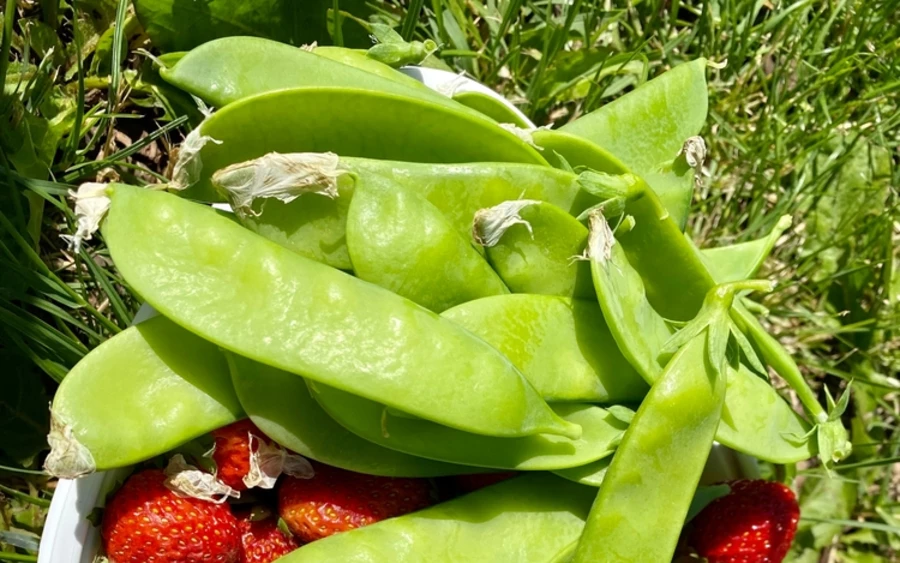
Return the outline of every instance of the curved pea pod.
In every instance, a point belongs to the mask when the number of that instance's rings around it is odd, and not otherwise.
[[[335,87],[366,88],[425,99],[457,109],[464,108],[418,82],[376,61],[369,60],[365,70],[320,55],[319,48],[312,51],[263,38],[240,36],[222,38],[207,42],[188,52],[173,65],[160,71],[161,76],[169,83],[200,98],[209,104],[220,107],[254,95],[289,88],[322,86]],[[391,73],[372,71],[381,67],[387,68]],[[400,77],[387,78],[386,74]]]
[[[488,468],[517,470],[549,470],[585,464],[608,455],[627,425],[602,408],[590,405],[571,403],[553,405],[554,411],[565,420],[582,427],[582,436],[578,439],[569,439],[558,436],[538,435],[519,438],[497,438],[468,433],[420,419],[410,418],[402,413],[395,413],[376,402],[311,381],[308,384],[312,396],[333,419],[352,432],[373,443],[412,455],[448,462]]]
[[[489,117],[499,123],[509,123],[519,127],[525,128],[533,126],[518,113],[499,100],[485,93],[476,91],[461,91],[452,95],[453,100]]]
[[[545,400],[558,402],[573,401],[606,403],[639,402],[647,392],[648,386],[621,354],[602,318],[596,299],[590,301],[540,295],[513,294],[471,301],[445,311],[442,315],[480,337],[502,353],[519,368]]]
[[[539,130],[532,132],[534,142],[551,154],[548,158],[553,164],[564,168],[585,166],[590,169],[611,174],[623,174],[633,172],[624,163],[604,149],[586,139],[558,130]],[[671,219],[683,230],[687,222],[695,182],[693,169],[688,165],[685,156],[676,157],[673,153],[667,160],[639,174],[651,187],[656,197]]]
[[[487,118],[473,112],[457,110],[434,102],[359,88],[312,87],[281,90],[249,97],[229,105],[211,116],[188,136],[173,173],[174,187],[190,187],[183,192],[185,198],[219,200],[210,183],[210,177],[217,170],[274,152],[333,152],[341,155],[416,162],[451,163],[478,161],[514,162],[545,165],[545,161],[536,150],[512,133],[501,128]]]
[[[419,193],[440,211],[456,232],[467,241],[471,238],[473,217],[478,210],[520,197],[547,201],[576,214],[600,200],[582,188],[582,176],[544,166],[504,163],[435,164],[401,162],[337,156],[333,154],[300,153],[288,154],[272,153],[250,161],[232,165],[214,173],[213,184],[238,212],[240,222],[252,230],[304,256],[349,271],[352,267],[347,251],[345,236],[347,212],[357,181],[368,181],[372,176],[383,177],[410,191]]]
[[[300,257],[224,218],[210,208],[167,193],[118,184],[105,189],[111,201],[103,229],[114,262],[131,287],[157,309],[177,323],[225,349],[257,361],[379,401],[403,411],[471,432],[502,436],[520,436],[546,432],[578,437],[581,429],[555,415],[524,377],[498,352],[473,335],[408,300],[322,264]]]
[[[771,253],[778,239],[792,223],[791,216],[785,215],[779,219],[768,235],[762,238],[728,246],[705,249],[701,251],[703,257],[710,270],[718,283],[722,283],[749,279],[755,276],[762,264]]]
[[[607,324],[623,355],[646,381],[652,385],[659,377],[662,370],[659,363],[660,354],[672,333],[666,322],[653,308],[647,298],[641,277],[631,264],[602,216],[594,215],[591,219],[592,225],[589,252],[597,297]],[[792,410],[771,386],[745,366],[741,365],[736,369],[728,367],[725,404],[716,436],[718,441],[734,449],[773,463],[794,463],[816,455],[812,442],[795,439],[809,432],[810,424]]]
[[[473,468],[443,463],[412,456],[377,446],[347,431],[327,415],[311,397],[303,378],[230,353],[226,353],[235,390],[246,413],[262,431],[280,445],[304,456],[326,464],[365,474],[400,477],[425,477],[471,473]]]
[[[666,563],[671,561],[685,519],[711,447],[721,415],[725,393],[725,374],[711,356],[711,326],[692,338],[674,355],[642,403],[624,436],[600,485],[598,493],[573,559],[575,563],[596,561]]]
[[[632,266],[640,273],[650,303],[665,318],[678,321],[690,320],[696,315],[708,290],[715,285],[698,253],[682,234],[670,211],[663,205],[655,192],[642,180],[638,179],[640,185],[634,189],[642,196],[629,199],[624,211],[635,219],[635,227],[625,233],[621,233],[618,238]],[[590,142],[557,132],[553,150],[567,159],[570,165],[598,169],[609,167],[610,157],[609,153]],[[539,131],[534,134],[535,143],[541,144],[545,139],[549,139],[550,131]]]
[[[52,405],[51,451],[45,466],[51,474],[65,478],[72,478],[96,471],[129,466],[164,453],[182,444],[243,417],[242,409],[232,387],[225,359],[216,347],[163,317],[159,316],[127,329],[103,343],[87,355],[71,370],[58,389]]]
[[[417,90],[429,90],[431,96],[435,92],[419,81],[383,63],[368,56],[366,50],[331,46],[316,46],[312,51],[317,55],[343,64],[348,65],[391,81],[396,82]]]
[[[699,134],[707,118],[708,100],[705,72],[707,61],[701,58],[675,67],[618,99],[562,127],[560,131],[585,138],[613,154],[638,174],[644,175],[660,163],[674,158],[686,139]]]
[[[559,476],[586,486],[600,487],[605,477],[613,458],[612,454],[609,456],[581,466],[552,471]]]
[[[534,474],[517,477],[427,509],[335,535],[306,545],[280,559],[279,563],[297,563],[331,561],[351,561],[355,563],[419,563],[517,562],[526,563],[548,561],[579,537],[589,508],[593,490],[548,474]]]
[[[479,298],[510,293],[508,289],[484,258],[475,249],[468,240],[461,237],[436,207],[415,191],[398,185],[387,179],[372,175],[364,180],[360,177],[348,210],[346,232],[347,245],[353,269],[357,277],[380,286],[436,312]]]
[[[585,251],[589,231],[572,216],[550,204],[534,200],[512,200],[476,213],[473,230],[475,240],[485,247],[488,260],[510,290],[516,293],[542,294],[585,299],[594,299],[594,293],[589,264],[578,259]]]

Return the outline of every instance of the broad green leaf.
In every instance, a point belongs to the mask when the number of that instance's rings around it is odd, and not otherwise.
[[[260,36],[298,46],[315,42],[322,44],[332,44],[327,29],[327,12],[335,3],[331,0],[135,0],[134,4],[138,18],[155,46],[164,52],[187,50],[216,38],[240,35]],[[371,43],[362,27],[344,19],[342,28],[345,46],[369,47]],[[340,9],[363,19],[370,12],[363,0],[341,0]]]

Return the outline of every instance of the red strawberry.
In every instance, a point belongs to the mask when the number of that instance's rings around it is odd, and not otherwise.
[[[102,527],[103,546],[111,563],[241,563],[241,540],[238,522],[227,504],[218,504],[204,500],[180,497],[165,486],[166,476],[162,470],[146,470],[131,476],[111,498],[104,512]]]
[[[741,480],[729,482],[731,493],[712,502],[693,520],[688,542],[697,552],[711,563],[780,563],[788,552],[796,530],[799,517],[799,507],[793,492],[783,484],[760,480]]]
[[[269,517],[259,520],[253,520],[248,517],[240,521],[242,534],[243,554],[242,563],[270,563],[298,548],[299,544],[293,537],[284,533],[278,526],[277,518]]]
[[[250,470],[250,451],[249,435],[253,434],[258,439],[268,441],[263,434],[250,419],[245,419],[211,432],[215,440],[215,448],[213,452],[213,458],[217,467],[216,478],[239,492],[248,488],[243,480]]]
[[[458,475],[454,477],[454,481],[457,488],[461,493],[469,493],[495,484],[516,476],[518,472],[498,472],[494,473],[486,473],[462,475]]]
[[[245,419],[211,432],[216,441],[212,457],[217,466],[216,479],[237,491],[255,487],[270,489],[274,487],[278,476],[284,473],[297,477],[308,477],[312,475],[312,468],[307,460],[297,454],[289,453],[270,440],[256,426],[251,420]]]
[[[315,476],[310,479],[284,478],[278,491],[279,513],[290,529],[302,542],[310,542],[337,533],[368,525],[379,521],[425,508],[432,503],[429,481],[422,479],[381,477],[356,473],[320,464],[314,464]]]

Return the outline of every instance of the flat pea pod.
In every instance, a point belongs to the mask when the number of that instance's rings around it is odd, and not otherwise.
[[[243,411],[232,387],[225,359],[217,348],[165,318],[158,316],[125,330],[101,344],[87,355],[71,370],[58,389],[52,405],[53,434],[50,439],[53,449],[45,465],[51,474],[70,479],[94,471],[124,467],[152,458],[215,429],[244,417]]]
[[[329,465],[365,474],[400,477],[425,477],[471,473],[473,468],[433,461],[408,455],[378,446],[360,438],[340,426],[324,412],[312,398],[303,379],[295,375],[230,353],[226,353],[235,390],[246,413],[266,435],[282,446],[307,457]]]
[[[778,239],[792,223],[790,215],[785,215],[777,222],[768,235],[758,239],[726,246],[706,249],[701,250],[704,260],[718,283],[722,283],[750,279],[754,276],[771,253]]]
[[[341,155],[418,162],[454,163],[477,161],[516,162],[543,165],[547,163],[534,148],[486,118],[432,102],[389,93],[353,88],[311,87],[281,90],[249,97],[229,105],[210,117],[194,132],[191,140],[203,147],[182,154],[176,167],[189,172],[179,183],[192,186],[183,192],[184,197],[214,201],[220,199],[210,184],[210,177],[217,170],[273,152],[333,152]],[[212,139],[204,144],[196,140]]]
[[[487,258],[509,289],[516,293],[542,294],[584,299],[594,299],[594,293],[589,264],[578,259],[586,248],[588,230],[581,223],[561,209],[550,204],[534,200],[514,200],[480,211],[475,217],[474,232],[476,240],[485,246]]]
[[[428,90],[435,93],[421,82],[388,65],[369,57],[366,50],[331,46],[316,46],[312,51],[317,55],[367,72],[392,81],[408,86],[417,90]]]
[[[594,216],[592,220],[591,249],[591,265],[598,300],[607,324],[623,355],[651,386],[660,376],[659,356],[672,333],[666,322],[653,308],[649,302],[640,276],[631,264],[602,217]],[[792,435],[802,436],[808,432],[810,425],[791,408],[770,385],[741,364],[738,369],[727,368],[728,372],[725,405],[715,439],[734,449],[773,463],[793,463],[807,459],[816,453],[809,441],[800,443],[788,437]]]
[[[219,108],[248,97],[287,88],[323,86],[336,87],[365,88],[426,99],[459,110],[461,106],[412,79],[379,62],[368,59],[367,69],[360,69],[321,55],[319,49],[311,51],[259,37],[238,36],[221,38],[200,45],[187,53],[169,68],[162,69],[160,73],[167,82]],[[373,70],[384,66],[395,76],[391,79]]]
[[[296,563],[334,561],[361,563],[459,563],[482,562],[527,563],[551,561],[556,554],[578,539],[589,509],[593,490],[548,474],[539,473],[517,477],[427,509],[328,537],[308,544],[280,559],[278,563]]]
[[[113,259],[130,286],[157,310],[185,328],[236,354],[376,400],[398,409],[471,432],[502,436],[520,436],[548,432],[577,437],[581,429],[558,418],[517,370],[503,356],[481,340],[439,316],[396,295],[317,262],[300,257],[222,217],[212,209],[164,192],[117,184],[106,189],[112,203],[102,229]]]
[[[641,172],[630,168],[607,150],[588,140],[561,130],[537,130],[532,133],[533,141],[544,150],[548,159],[554,166],[586,166],[594,170],[614,174],[636,172],[649,184],[659,201],[673,221],[683,230],[688,218],[694,186],[694,171],[686,165],[682,157],[673,161],[674,153],[659,163]],[[560,156],[565,163],[558,161]]]
[[[524,119],[518,113],[499,100],[483,92],[471,91],[462,91],[453,94],[452,99],[457,102],[481,113],[489,117],[499,123],[509,123],[518,127],[527,128],[533,125]]]
[[[614,456],[609,456],[581,466],[552,471],[555,474],[564,478],[587,486],[600,487],[604,479]]]
[[[708,99],[705,72],[707,61],[701,58],[675,67],[627,94],[563,126],[560,131],[585,138],[615,155],[635,172],[642,175],[652,170],[657,164],[674,158],[686,139],[699,134],[706,121],[708,106]]]
[[[721,415],[725,393],[725,375],[709,362],[709,328],[690,339],[673,357],[642,403],[624,436],[603,479],[574,557],[573,562],[628,562],[667,563],[671,561],[685,519],[711,447]]]
[[[414,190],[403,187],[383,177],[372,175],[365,180],[360,177],[348,210],[346,232],[347,245],[353,269],[357,277],[380,286],[436,312],[479,298],[510,293],[502,280],[468,240],[459,235],[436,207]]]
[[[671,214],[662,204],[654,191],[641,181],[643,188],[637,188],[643,195],[628,202],[624,211],[634,218],[636,225],[626,233],[622,233],[617,237],[631,264],[640,273],[650,303],[665,318],[678,321],[685,321],[694,318],[702,303],[706,293],[715,283],[698,254],[683,235],[677,223],[672,219]],[[587,141],[566,138],[560,133],[554,146],[555,151],[565,157],[571,166],[586,166],[593,169],[610,165],[609,153]],[[539,131],[534,134],[535,143],[540,144],[550,131]]]
[[[313,397],[332,418],[350,431],[375,444],[413,455],[453,463],[498,469],[521,470],[549,470],[581,465],[607,456],[627,425],[600,407],[575,403],[562,403],[553,405],[554,411],[564,419],[582,427],[582,437],[576,440],[550,435],[538,435],[519,438],[496,438],[467,433],[431,422],[393,414],[381,404],[314,382],[308,382]]]
[[[405,188],[419,193],[438,209],[461,237],[470,240],[474,215],[478,210],[522,197],[550,202],[571,213],[577,214],[600,201],[582,188],[581,176],[544,166],[508,163],[427,164],[347,157],[312,153],[277,154],[272,153],[250,161],[232,165],[213,174],[213,182],[222,195],[236,209],[250,206],[237,217],[246,227],[304,256],[344,270],[352,270],[345,239],[347,210],[352,199],[357,180],[366,181],[373,175],[386,178]],[[331,197],[325,197],[306,186],[311,171],[331,175]],[[294,200],[288,202],[262,194],[270,193],[280,186],[293,187]],[[248,176],[254,179],[256,200],[246,204],[245,197]],[[318,163],[329,162],[328,168]]]
[[[602,314],[595,299],[589,301],[542,295],[513,294],[475,300],[444,311],[441,315],[480,337],[502,353],[520,369],[546,401],[563,402],[573,401],[607,403],[639,402],[647,392],[648,386],[621,354],[602,318]]]

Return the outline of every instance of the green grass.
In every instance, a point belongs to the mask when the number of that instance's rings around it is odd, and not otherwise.
[[[426,63],[464,72],[503,93],[539,124],[562,124],[604,104],[676,64],[702,56],[718,64],[709,70],[710,116],[704,133],[710,155],[699,183],[689,230],[700,245],[713,246],[761,236],[785,213],[795,218],[764,273],[778,281],[778,290],[763,300],[770,328],[787,345],[816,389],[836,396],[853,380],[853,400],[845,416],[855,445],[855,455],[828,480],[814,463],[797,468],[765,468],[800,490],[804,516],[793,556],[797,561],[888,561],[900,559],[900,437],[896,430],[900,416],[900,305],[900,236],[897,189],[900,184],[900,2],[852,0],[778,2],[741,0],[644,2],[417,0],[399,4],[374,0],[375,18],[394,25],[405,38],[435,39],[442,51]],[[53,484],[38,471],[46,432],[46,406],[56,383],[86,352],[128,324],[138,304],[113,268],[100,242],[73,256],[58,236],[73,229],[73,215],[65,199],[67,189],[84,180],[117,178],[142,185],[164,176],[171,146],[200,116],[191,102],[160,83],[142,49],[152,49],[127,3],[110,0],[71,3],[40,2],[34,5],[7,0],[0,53],[0,302],[0,361],[0,411],[0,560],[36,560],[27,537],[40,531]]]

